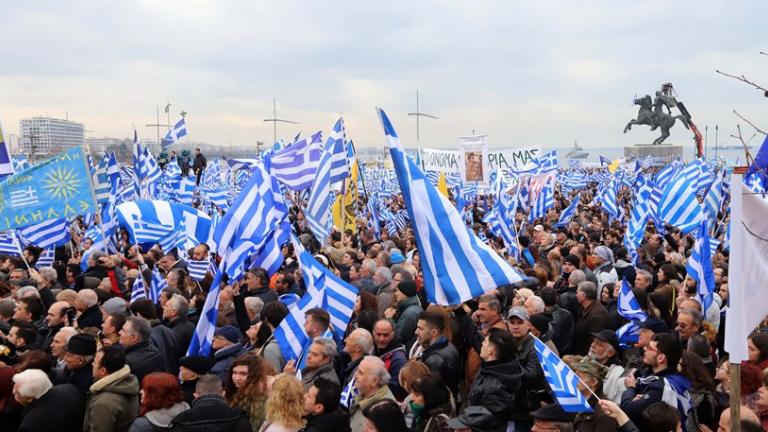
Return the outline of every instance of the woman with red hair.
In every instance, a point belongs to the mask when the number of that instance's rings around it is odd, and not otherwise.
[[[184,400],[183,392],[177,378],[173,375],[163,372],[156,372],[146,375],[143,379],[140,394],[141,398],[140,415],[130,427],[129,432],[152,432],[158,430],[168,429],[174,417],[190,408]]]

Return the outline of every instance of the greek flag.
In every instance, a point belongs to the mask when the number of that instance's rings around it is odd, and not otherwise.
[[[608,183],[604,189],[602,194],[599,196],[602,210],[606,212],[610,217],[616,219],[619,215],[619,211],[617,201],[617,195],[615,182],[613,180]]]
[[[632,286],[627,282],[626,278],[622,278],[622,284],[617,303],[617,310],[620,316],[633,321],[645,321],[648,317],[642,310],[632,291]]]
[[[185,120],[183,116],[168,132],[162,141],[162,145],[163,149],[164,149],[174,143],[178,142],[183,137],[187,136],[187,130]]]
[[[8,231],[8,232],[0,234],[0,255],[11,256],[21,256],[21,248],[18,240],[16,234],[12,231]]]
[[[347,146],[345,128],[343,118],[339,118],[335,124],[325,144],[324,149],[325,153],[330,153],[330,160],[326,163],[330,163],[330,183],[333,184],[343,180],[349,176],[349,166],[347,158],[348,153]],[[321,164],[323,159],[321,155]]]
[[[223,279],[223,273],[218,270],[216,270],[213,282],[207,295],[189,347],[187,352],[187,356],[201,356],[208,357],[211,351],[213,336],[216,326],[217,311],[221,284]]]
[[[307,208],[305,212],[307,223],[315,236],[321,244],[324,244],[330,233],[332,225],[332,221],[330,209],[333,201],[331,190],[333,164],[335,161],[335,154],[334,154],[336,143],[331,137],[327,142],[322,154],[316,175],[312,185]]]
[[[290,190],[297,191],[311,187],[318,168],[321,156],[322,132],[318,132],[311,137],[303,139],[272,155],[269,159],[270,173]]]
[[[520,249],[517,233],[515,227],[514,220],[509,219],[507,211],[501,206],[501,202],[497,201],[495,206],[488,214],[485,219],[494,235],[501,237],[510,256],[518,258]]]
[[[537,162],[538,166],[536,170],[536,174],[541,174],[557,172],[558,170],[557,152],[553,150],[537,158]]]
[[[488,246],[482,243],[464,224],[458,212],[447,198],[434,187],[413,161],[407,158],[394,129],[384,111],[379,109],[379,115],[388,140],[392,159],[421,255],[427,300],[431,303],[446,305],[456,305],[478,296],[501,285],[511,284],[522,279],[507,262]]]
[[[578,388],[579,378],[573,371],[538,338],[534,338],[535,349],[543,370],[545,378],[558,402],[562,409],[566,412],[574,413],[593,412],[586,398]]]
[[[346,409],[349,409],[354,399],[359,393],[359,392],[355,385],[355,381],[354,376],[350,381],[344,388],[341,394],[340,399],[340,405]]]
[[[177,192],[177,198],[180,203],[185,204],[192,204],[194,198],[194,194],[196,187],[196,183],[194,179],[189,177],[185,177],[181,179],[179,184],[179,188]]]
[[[34,245],[44,249],[50,246],[57,246],[66,243],[70,238],[69,221],[63,219],[51,219],[41,223],[24,227],[18,229],[17,232],[21,240],[26,244]]]
[[[599,159],[601,166],[607,166],[611,164],[611,163],[610,159],[607,158],[601,155],[600,154]]]
[[[700,225],[702,217],[702,207],[696,197],[697,193],[695,181],[684,176],[680,175],[668,184],[664,190],[658,205],[658,216],[665,222],[678,228],[684,233],[688,233]]]
[[[51,267],[55,260],[55,247],[51,246],[44,249],[40,255],[35,265],[39,269],[43,267]]]
[[[697,284],[698,293],[703,306],[703,310],[706,311],[712,303],[715,284],[711,256],[711,240],[709,236],[708,225],[706,220],[701,223],[695,243],[692,252],[687,261],[686,266],[687,273]]]
[[[204,194],[208,199],[212,203],[218,206],[225,206],[229,203],[227,201],[228,195],[228,191],[222,187],[217,189],[204,189],[202,190]]]
[[[618,339],[621,347],[626,348],[633,346],[634,344],[638,342],[640,329],[639,325],[635,321],[631,321],[618,329],[616,333]]]
[[[662,189],[676,176],[679,169],[679,161],[673,161],[658,172],[656,174],[654,177],[654,182]]]
[[[581,195],[577,194],[568,207],[562,212],[560,217],[558,221],[553,227],[557,228],[567,227],[573,218],[577,211],[580,200],[580,196]]]
[[[131,292],[130,303],[132,303],[138,299],[147,298],[146,292],[146,288],[144,280],[141,272],[134,281]]]
[[[152,272],[149,292],[151,301],[156,304],[159,303],[161,293],[163,289],[168,288],[168,284],[160,273],[155,269]]]
[[[187,261],[187,268],[190,278],[196,281],[200,281],[203,280],[210,266],[210,258],[202,260],[191,260],[191,259]]]
[[[331,272],[317,261],[311,254],[302,247],[295,236],[292,241],[307,289],[305,294],[298,303],[280,323],[275,331],[275,336],[285,359],[302,359],[301,354],[309,343],[309,337],[304,330],[305,314],[308,310],[317,307],[323,308],[329,312],[331,324],[330,331],[337,340],[343,340],[343,336],[350,319],[358,293],[358,289],[338,278]]]
[[[723,198],[722,190],[724,171],[723,171],[716,175],[704,198],[704,211],[710,226],[715,227],[717,222],[718,215],[722,206]]]
[[[535,201],[531,207],[529,215],[529,223],[545,216],[548,210],[554,207],[554,193],[553,186],[548,182],[540,191]]]
[[[166,225],[150,222],[143,220],[137,215],[133,215],[134,217],[132,228],[134,239],[136,244],[147,243],[157,243],[162,239],[172,234],[175,230],[174,226],[170,225]]]

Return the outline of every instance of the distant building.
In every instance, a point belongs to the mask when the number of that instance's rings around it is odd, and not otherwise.
[[[19,143],[20,151],[33,157],[40,156],[50,156],[84,144],[84,124],[72,121],[47,117],[33,117],[20,120],[20,126]]]

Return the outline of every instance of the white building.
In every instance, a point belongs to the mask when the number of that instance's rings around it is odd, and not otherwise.
[[[57,119],[49,117],[33,117],[20,120],[20,126],[19,143],[20,151],[31,156],[51,156],[61,152],[84,144],[84,124],[62,119]]]

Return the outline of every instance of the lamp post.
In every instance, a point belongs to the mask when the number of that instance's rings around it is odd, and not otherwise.
[[[416,116],[417,136],[417,150],[419,153],[419,158],[422,163],[422,170],[424,170],[424,162],[421,156],[420,151],[420,118],[425,117],[437,120],[440,118],[430,114],[424,113],[420,111],[419,100],[419,89],[416,92],[416,112],[408,113],[408,116]]]
[[[273,98],[273,116],[274,117],[262,120],[265,122],[269,122],[273,123],[273,144],[277,142],[277,123],[280,122],[293,124],[297,124],[299,123],[294,121],[283,119],[278,119],[276,111],[276,100],[277,99]]]

